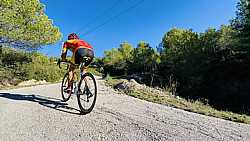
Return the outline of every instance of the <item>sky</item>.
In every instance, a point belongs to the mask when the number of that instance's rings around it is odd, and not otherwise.
[[[60,56],[62,44],[67,38],[67,34],[74,32],[79,34],[80,38],[86,41],[94,47],[95,56],[100,57],[104,56],[104,51],[119,47],[120,43],[126,41],[130,43],[135,47],[139,41],[147,41],[152,47],[156,47],[161,41],[163,35],[173,27],[191,29],[196,32],[203,32],[210,27],[218,28],[223,24],[229,24],[230,19],[235,18],[236,5],[239,0],[143,0],[77,0],[71,1],[67,0],[40,0],[45,6],[45,12],[52,21],[54,25],[58,27],[63,34],[63,38],[55,44],[42,47],[39,51],[49,56]]]

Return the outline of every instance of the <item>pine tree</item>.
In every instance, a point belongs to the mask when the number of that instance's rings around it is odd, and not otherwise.
[[[0,0],[0,44],[7,44],[10,46],[22,47],[27,46],[31,48],[35,48],[40,46],[54,43],[60,39],[61,35],[59,28],[54,26],[52,20],[48,18],[44,11],[45,6],[38,0]]]
[[[238,4],[237,9],[238,9],[236,13],[236,17],[232,22],[233,27],[237,30],[238,30],[238,37],[240,42],[239,44],[240,48],[244,50],[244,51],[248,51],[249,54],[250,52],[250,0],[240,0],[240,2]]]

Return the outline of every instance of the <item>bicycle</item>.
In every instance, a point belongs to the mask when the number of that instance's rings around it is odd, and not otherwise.
[[[75,94],[77,97],[78,104],[81,112],[81,114],[86,114],[90,113],[93,109],[95,105],[97,96],[97,88],[96,81],[93,75],[89,72],[83,73],[83,70],[84,64],[91,58],[85,57],[84,56],[83,61],[80,65],[76,65],[69,61],[61,61],[59,58],[58,63],[60,70],[61,68],[61,63],[63,63],[67,65],[67,71],[69,67],[69,65],[73,65],[75,67],[79,67],[80,71],[80,79],[79,81],[75,80],[74,79],[73,84],[70,91],[67,90],[68,86],[68,71],[64,76],[61,85],[61,93],[63,101],[63,102],[67,102],[70,98],[72,94]],[[90,104],[90,106],[86,108],[85,107],[89,102]],[[73,77],[77,76],[76,75],[76,72],[74,72]],[[92,100],[92,102],[89,101]]]

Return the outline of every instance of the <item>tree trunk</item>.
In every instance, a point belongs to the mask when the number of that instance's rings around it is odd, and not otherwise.
[[[2,48],[3,48],[1,44],[0,46],[0,58],[2,55]]]
[[[153,84],[155,72],[156,65],[154,61],[151,67],[151,79],[150,86],[154,85]]]
[[[154,71],[151,76],[151,80],[150,85],[151,87],[153,85],[154,77]]]

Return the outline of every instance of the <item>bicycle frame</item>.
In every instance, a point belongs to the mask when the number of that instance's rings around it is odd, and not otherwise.
[[[82,114],[86,114],[90,112],[91,112],[94,107],[96,100],[97,92],[97,88],[96,81],[93,75],[89,72],[84,72],[85,63],[88,61],[88,57],[84,57],[82,63],[78,65],[76,65],[69,61],[64,61],[58,60],[58,64],[60,69],[61,68],[60,64],[62,63],[66,63],[68,65],[67,68],[68,71],[69,65],[73,65],[73,66],[78,68],[80,72],[79,82],[78,80],[73,81],[72,90],[70,93],[67,94],[69,95],[65,97],[64,93],[67,93],[67,92],[64,91],[64,87],[68,80],[68,73],[65,74],[63,79],[61,87],[61,91],[62,97],[64,102],[68,101],[70,97],[72,94],[76,95],[78,104]],[[94,89],[91,89],[91,92],[88,86],[89,85],[87,81],[86,81],[86,77],[90,77],[88,79],[90,79]],[[81,99],[82,95],[86,95],[86,97],[84,96],[86,99],[87,100]],[[91,97],[93,97],[92,99],[92,103],[88,103]],[[91,107],[86,108],[86,104],[85,106],[86,103]],[[84,82],[85,84],[85,85],[83,84]],[[83,87],[83,88],[81,87],[82,85]],[[81,104],[84,103],[85,103],[85,104]],[[76,73],[75,71],[74,73]]]
[[[75,67],[79,67],[80,75],[80,80],[84,74],[83,71],[83,69],[85,64],[88,60],[89,58],[88,57],[84,57],[83,60],[83,61],[80,65],[76,65],[74,64],[70,61],[64,61],[58,60],[58,63],[56,63],[60,66],[58,67],[61,68],[61,63],[66,63],[68,65],[66,70],[68,70],[70,64],[71,65]],[[79,82],[78,81],[74,82],[76,81],[73,81],[73,94],[77,95],[78,90],[76,90],[77,88],[77,86]],[[74,73],[76,73],[75,71]]]

